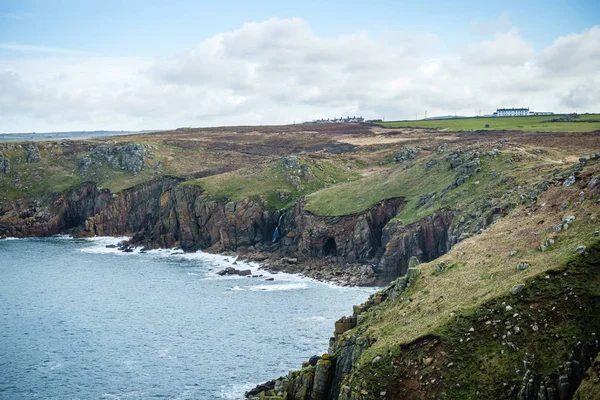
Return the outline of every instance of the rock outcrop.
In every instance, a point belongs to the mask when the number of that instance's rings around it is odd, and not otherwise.
[[[149,226],[155,226],[158,216],[158,199],[161,193],[176,185],[181,179],[167,177],[145,183],[116,195],[105,189],[99,189],[92,183],[83,184],[46,202],[18,200],[14,204],[0,208],[0,235],[17,237],[38,236],[46,236],[66,232],[77,233],[84,236],[133,234]]]
[[[297,251],[299,254],[317,258],[325,258],[330,257],[348,262],[372,260],[382,253],[382,236],[385,225],[401,210],[404,205],[403,199],[397,198],[382,201],[364,212],[358,214],[336,217],[325,217],[316,215],[304,209],[304,203],[301,199],[294,209],[284,217],[283,223],[282,246],[285,251]]]
[[[408,276],[401,277],[383,290],[372,295],[366,303],[354,307],[352,316],[342,318],[336,322],[334,336],[330,340],[328,353],[324,354],[315,365],[307,361],[302,368],[274,381],[269,392],[247,392],[249,398],[269,398],[291,400],[312,400],[316,399],[343,400],[442,398],[496,398],[520,400],[543,400],[597,399],[600,343],[597,338],[599,323],[593,317],[600,309],[600,300],[597,290],[600,244],[596,242],[587,258],[583,256],[566,264],[563,269],[548,271],[544,279],[537,277],[528,280],[519,291],[490,301],[478,307],[476,311],[455,317],[445,324],[442,336],[427,335],[410,343],[402,344],[402,338],[397,339],[398,345],[386,347],[371,358],[365,359],[363,355],[378,340],[368,334],[369,323],[378,318],[382,308],[400,300],[397,295],[407,287]],[[418,269],[413,258],[410,269]],[[509,311],[505,303],[512,304]],[[414,273],[413,281],[419,277]]]
[[[145,159],[150,153],[148,146],[133,143],[123,145],[114,145],[102,144],[93,147],[89,156],[84,156],[78,160],[78,167],[80,174],[85,175],[90,167],[94,165],[100,165],[107,164],[114,169],[120,169],[135,174],[141,172],[145,164]]]
[[[412,224],[404,226],[399,222],[388,224],[383,231],[382,240],[382,245],[385,249],[377,268],[383,282],[392,280],[406,274],[409,265],[409,261],[412,256],[417,256],[420,261],[428,262],[446,253],[453,244],[449,233],[453,222],[453,212],[442,210],[435,214]]]
[[[39,161],[41,160],[39,148],[34,144],[27,144],[25,147],[26,152],[25,154],[26,162],[30,163],[34,163]]]
[[[10,163],[8,157],[7,158],[4,154],[0,153],[0,174],[6,174],[10,172]]]

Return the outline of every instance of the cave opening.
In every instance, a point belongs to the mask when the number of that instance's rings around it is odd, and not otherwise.
[[[335,241],[333,237],[329,237],[323,246],[323,256],[328,256],[332,255],[333,256],[337,256],[337,247]]]

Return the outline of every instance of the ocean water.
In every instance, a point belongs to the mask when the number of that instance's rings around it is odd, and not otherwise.
[[[312,355],[324,353],[336,319],[351,312],[351,305],[363,302],[373,290],[365,288],[343,288],[287,274],[271,275],[250,265],[254,272],[265,275],[261,278],[219,277],[216,272],[232,263],[235,259],[202,253],[184,254],[171,250],[160,250],[147,253],[122,253],[104,246],[118,242],[117,238],[73,239],[61,235],[52,238],[0,240],[0,399],[242,399],[245,390],[297,368]]]

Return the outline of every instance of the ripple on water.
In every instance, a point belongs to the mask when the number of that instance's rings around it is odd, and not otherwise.
[[[250,269],[263,277],[218,276],[216,272],[232,264],[237,258],[199,253],[173,254],[175,250],[152,250],[145,253],[125,253],[106,247],[127,238],[73,239],[61,236],[44,239],[24,239],[2,242],[2,257],[12,262],[0,262],[0,304],[4,305],[0,318],[0,374],[10,385],[0,384],[0,390],[6,398],[44,398],[67,399],[80,397],[110,399],[168,398],[181,399],[242,399],[244,392],[260,383],[296,369],[310,356],[325,352],[335,320],[351,311],[351,306],[365,300],[374,289],[342,288],[283,273],[274,275],[258,269],[258,264],[237,262],[236,268]],[[265,282],[266,277],[273,277],[275,281]]]

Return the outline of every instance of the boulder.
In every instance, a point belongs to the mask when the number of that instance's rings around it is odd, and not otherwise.
[[[519,262],[516,267],[517,272],[518,271],[522,271],[530,268],[530,265],[528,263],[524,262]]]
[[[553,239],[551,238],[549,238],[544,241],[544,243],[540,246],[540,250],[542,251],[546,251],[551,248],[554,244],[555,243]]]
[[[578,245],[574,251],[574,253],[578,254],[582,254],[585,253],[586,249],[586,246],[582,245],[579,246]]]
[[[563,186],[563,187],[567,187],[572,186],[575,182],[575,177],[572,175],[571,175],[564,181]]]
[[[274,389],[275,385],[275,380],[271,380],[267,382],[266,383],[257,385],[257,386],[249,391],[246,392],[245,395],[247,398],[253,396],[255,396],[263,392],[266,392]]]
[[[39,149],[36,145],[32,144],[28,144],[25,146],[26,152],[26,162],[30,163],[34,163],[40,161],[40,154]]]
[[[233,275],[237,274],[238,269],[237,271],[235,268],[231,267],[228,267],[216,273],[221,276],[229,275]]]
[[[520,293],[525,287],[525,285],[523,284],[518,284],[514,286],[510,289],[510,291],[512,295],[516,295]]]
[[[320,356],[315,355],[311,357],[310,356],[309,363],[311,366],[315,366],[317,363],[321,358]]]
[[[401,163],[414,159],[417,155],[421,148],[417,146],[415,147],[411,147],[403,146],[400,152],[396,154],[392,160],[392,163]]]
[[[239,270],[233,267],[226,267],[226,268],[216,273],[221,276],[231,275],[250,276],[252,275],[252,274],[251,270]]]

